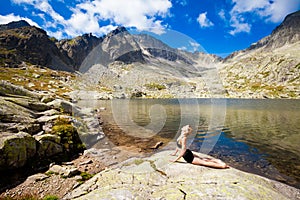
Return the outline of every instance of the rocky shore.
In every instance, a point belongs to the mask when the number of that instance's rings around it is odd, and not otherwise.
[[[85,183],[66,195],[63,199],[134,199],[168,199],[299,199],[300,195],[299,190],[289,186],[255,175],[246,173],[233,168],[222,170],[188,164],[181,159],[180,162],[170,163],[171,158],[171,151],[163,151],[146,158],[132,158],[99,173]],[[202,157],[207,155],[198,154]]]

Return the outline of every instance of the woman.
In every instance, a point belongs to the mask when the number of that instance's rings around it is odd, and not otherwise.
[[[183,157],[185,161],[192,164],[205,166],[222,169],[229,168],[229,166],[220,160],[216,159],[208,158],[202,158],[195,154],[193,154],[191,150],[187,149],[186,144],[187,140],[187,136],[192,133],[192,128],[189,126],[191,125],[187,125],[181,128],[181,135],[178,137],[177,142],[178,146],[181,146],[181,150],[179,156],[174,160],[171,162],[175,162],[178,160],[182,157]],[[175,156],[177,153],[179,149],[177,146],[175,153],[171,155]]]

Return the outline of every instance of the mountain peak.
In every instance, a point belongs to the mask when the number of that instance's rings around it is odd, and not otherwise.
[[[300,11],[299,11],[292,13],[286,16],[283,22],[277,27],[276,28],[272,33],[272,34],[276,34],[275,33],[282,30],[283,29],[289,29],[295,31],[297,31],[299,34],[298,30],[299,32],[300,27],[299,23],[300,19]]]
[[[0,30],[6,30],[18,28],[30,26],[30,24],[28,22],[24,20],[19,20],[21,21],[14,21],[7,24],[0,25]]]
[[[107,34],[107,37],[111,37],[118,34],[128,32],[126,28],[122,26],[118,26],[116,29]]]
[[[300,11],[297,11],[286,16],[283,22],[272,31],[271,35],[267,36],[266,37],[251,45],[247,50],[249,50],[261,48],[278,48],[283,46],[286,44],[291,44],[300,41],[300,23],[299,25],[300,17]]]

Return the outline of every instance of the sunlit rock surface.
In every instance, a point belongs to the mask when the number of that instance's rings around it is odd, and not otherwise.
[[[233,168],[227,169],[216,169],[188,164],[182,161],[175,163],[170,163],[169,160],[175,157],[170,156],[171,151],[163,151],[146,158],[132,158],[120,164],[116,168],[104,170],[63,198],[65,199],[122,199],[215,199],[296,199],[300,197],[299,191],[295,188],[255,175],[243,172]]]

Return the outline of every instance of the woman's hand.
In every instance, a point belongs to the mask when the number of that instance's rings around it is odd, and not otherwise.
[[[176,155],[178,151],[178,148],[176,148],[175,152],[169,155],[173,156],[177,156]]]

